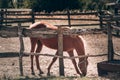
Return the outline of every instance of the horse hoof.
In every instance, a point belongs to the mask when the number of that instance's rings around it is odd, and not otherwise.
[[[50,73],[47,73],[47,76],[50,76]]]
[[[83,74],[79,75],[82,77],[80,78],[87,76]]]
[[[42,71],[40,71],[39,74],[44,74],[44,72]]]
[[[40,74],[44,74],[44,72],[40,71],[38,75],[41,76],[43,76]]]
[[[35,75],[35,73],[33,72],[30,74]]]

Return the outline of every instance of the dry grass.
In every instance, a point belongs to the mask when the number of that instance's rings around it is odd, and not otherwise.
[[[0,78],[6,80],[6,79],[9,80],[17,79],[18,80],[52,80],[80,80],[78,79],[85,80],[117,80],[119,78],[119,74],[118,73],[116,74],[109,73],[109,75],[104,77],[98,77],[97,68],[96,64],[99,62],[107,60],[107,58],[106,56],[100,57],[89,57],[88,59],[89,61],[88,72],[86,77],[80,78],[78,74],[76,73],[71,61],[71,60],[67,59],[66,58],[64,62],[65,64],[65,76],[67,77],[58,77],[59,75],[58,65],[58,61],[54,64],[51,70],[51,71],[52,76],[48,77],[46,74],[47,72],[47,68],[49,64],[52,59],[53,58],[49,57],[40,56],[40,63],[41,67],[45,74],[41,76],[38,75],[38,72],[36,68],[35,63],[34,64],[36,75],[34,76],[29,73],[31,73],[30,66],[30,60],[29,56],[23,58],[23,59],[24,77],[20,77],[19,74],[19,65],[18,56],[13,56],[15,57],[6,57],[0,58]],[[105,34],[85,34],[87,35],[82,35],[83,38],[85,43],[86,53],[87,54],[93,55],[107,53],[107,35]],[[18,38],[0,38],[0,52],[3,53],[4,53],[8,52],[11,54],[8,55],[13,55],[16,53],[12,53],[9,52],[20,52],[19,51],[19,42]],[[114,45],[115,50],[119,52],[120,48],[120,42],[119,44],[120,39],[116,37],[113,37],[114,43],[115,47]],[[29,52],[30,48],[30,45],[29,38],[24,38],[25,48],[25,52]],[[44,54],[44,53],[53,54],[55,53],[55,50],[50,49],[44,46],[41,53]],[[64,54],[65,56],[69,56],[65,53]],[[119,57],[116,58],[120,59]],[[76,51],[75,54],[76,56]]]
[[[103,61],[107,60],[107,58],[106,56],[100,57],[90,57],[88,58],[89,62],[88,71],[87,76],[82,78],[76,73],[71,61],[71,60],[66,59],[64,60],[65,66],[65,77],[59,77],[58,65],[58,61],[54,64],[51,70],[51,72],[52,76],[48,77],[46,74],[47,72],[47,68],[49,64],[52,59],[53,58],[49,57],[40,56],[40,59],[39,57],[41,67],[44,72],[45,73],[41,76],[38,75],[38,72],[36,68],[35,63],[34,64],[36,75],[31,75],[30,64],[30,57],[28,56],[23,58],[23,63],[24,75],[23,77],[19,76],[20,72],[19,71],[19,63],[18,55],[16,55],[16,51],[18,54],[19,50],[19,42],[18,38],[0,38],[0,53],[5,54],[8,53],[10,57],[5,57],[0,58],[0,79],[3,80],[119,80],[120,76],[120,74],[116,73],[109,73],[109,75],[108,76],[100,77],[98,76],[97,69],[97,63]],[[84,34],[86,35],[82,35],[83,39],[84,39],[85,47],[86,54],[95,55],[100,54],[107,53],[107,35],[105,34]],[[120,52],[119,49],[120,51],[120,38],[114,37],[113,36],[114,47],[117,52]],[[29,38],[24,38],[25,48],[25,52],[27,52],[27,54],[30,50],[30,43]],[[51,54],[55,54],[55,50],[50,49],[44,46],[41,52],[42,54],[46,53]],[[58,21],[48,20],[48,22],[56,25],[63,24],[67,24],[67,21]],[[93,16],[79,16],[77,17],[86,18],[97,18],[99,17]],[[97,26],[93,27],[88,27],[87,25],[87,28],[94,28]],[[66,56],[68,56],[65,51],[64,54]],[[87,22],[83,22],[86,23],[92,23],[89,21]],[[114,58],[120,59],[120,57],[116,57]],[[77,55],[75,51],[74,50],[76,56]],[[48,17],[52,17],[54,16],[50,16]],[[76,22],[71,22],[74,23]],[[15,56],[13,57],[10,56]],[[76,60],[78,61],[77,58]],[[58,16],[57,18],[59,18]],[[77,23],[79,23],[78,21]],[[81,23],[83,23],[82,21]],[[98,29],[98,26],[97,27]],[[1,57],[1,54],[0,55]]]

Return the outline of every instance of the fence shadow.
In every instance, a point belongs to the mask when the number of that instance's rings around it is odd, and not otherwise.
[[[0,52],[0,58],[4,58],[15,57],[19,57],[19,52]],[[30,56],[28,55],[24,55],[26,54],[22,55],[25,57]]]

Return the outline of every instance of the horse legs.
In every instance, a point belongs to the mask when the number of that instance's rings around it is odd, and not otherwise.
[[[31,55],[31,74],[34,75],[35,75],[33,64],[34,55]]]
[[[54,57],[52,60],[52,61],[48,67],[48,71],[47,75],[50,76],[50,70],[52,66],[57,59],[57,57]],[[58,51],[57,51],[55,55],[58,55]]]
[[[35,55],[36,59],[36,66],[39,71],[39,74],[43,74],[43,72],[40,67],[39,62],[39,55]],[[37,41],[37,46],[36,53],[39,53],[41,51],[42,47],[42,42],[41,44],[40,40]]]
[[[76,64],[76,63],[75,59],[71,59],[76,71],[80,76],[81,74]],[[74,57],[74,55],[73,50],[69,51],[66,52],[68,52],[70,57]]]
[[[34,53],[37,40],[36,38],[30,38],[31,44],[31,51],[29,52]],[[31,55],[30,59],[31,57],[31,74],[34,75],[35,74],[34,71],[33,63],[34,55]]]

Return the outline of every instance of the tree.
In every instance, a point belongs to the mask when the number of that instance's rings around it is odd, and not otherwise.
[[[23,8],[31,8],[35,5],[37,5],[37,0],[24,0],[23,3]]]
[[[37,1],[33,4],[36,4],[31,7],[36,11],[46,11],[46,12],[59,11],[57,10],[61,11],[65,9],[79,9],[79,0],[34,0]]]
[[[0,0],[0,7],[3,8],[30,8],[34,10],[35,11],[43,11],[48,12],[57,11],[61,11],[66,9],[70,9],[71,10],[76,9],[81,11],[86,10],[95,10],[100,11],[98,10],[106,9],[105,3],[108,2],[113,1],[115,0]]]
[[[8,8],[8,4],[5,3],[8,3],[8,0],[0,0],[0,8]]]
[[[95,10],[100,11],[104,9],[106,9],[106,5],[105,4],[109,1],[107,0],[90,0],[88,4],[86,6],[88,7],[85,9],[90,10]]]

